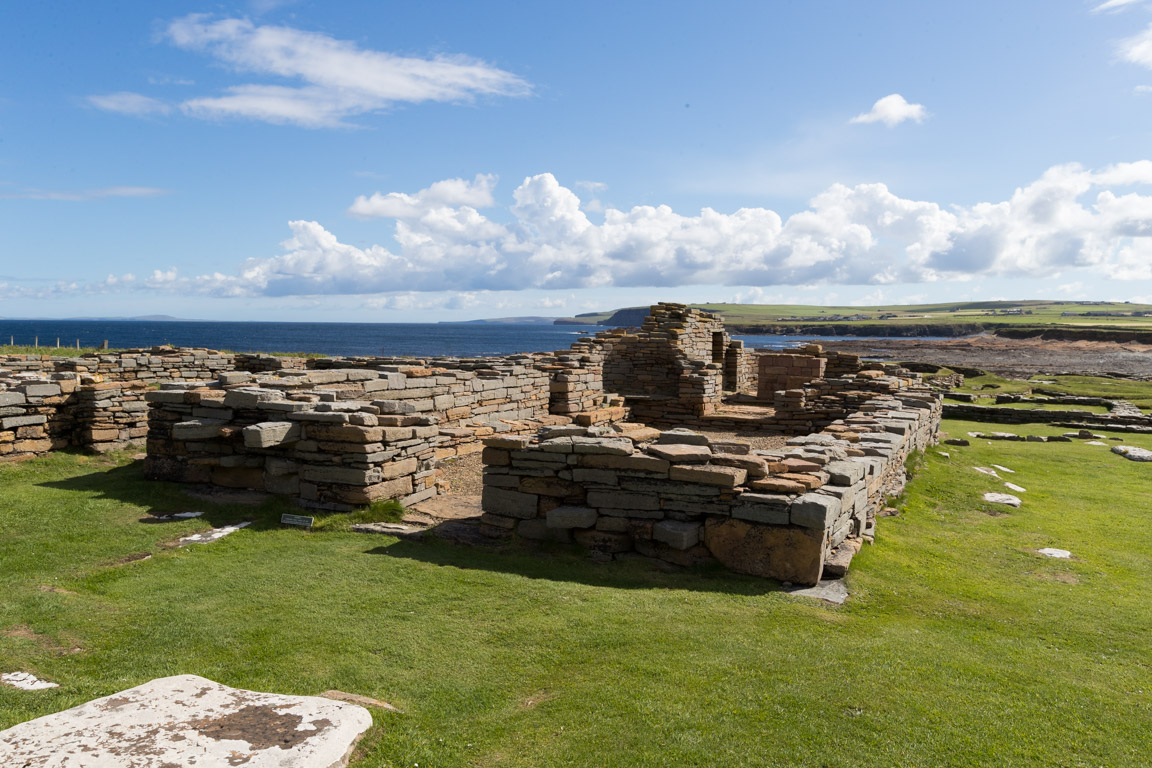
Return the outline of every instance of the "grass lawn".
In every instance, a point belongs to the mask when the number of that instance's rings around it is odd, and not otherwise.
[[[1023,410],[1080,411],[1081,412],[1099,414],[1105,414],[1109,412],[1109,408],[1104,406],[1088,405],[1067,405],[1030,402],[1009,403],[995,404],[992,400],[981,404],[993,405],[1000,408],[1011,408]]]
[[[349,533],[333,521],[314,533],[275,526],[279,507],[218,507],[189,498],[178,487],[145,481],[128,457],[92,458],[64,454],[0,468],[0,669],[29,671],[62,684],[58,689],[27,693],[0,685],[0,728],[162,676],[189,672],[245,688],[303,695],[334,688],[391,701],[404,713],[373,712],[376,721],[352,763],[357,768],[387,766],[1145,766],[1152,763],[1152,605],[1149,601],[1152,543],[1147,534],[1152,466],[1127,461],[1098,445],[981,442],[965,448],[930,449],[895,518],[880,520],[878,542],[858,555],[848,578],[851,600],[840,607],[785,595],[773,583],[712,569],[667,572],[641,559],[597,566],[564,548],[540,555],[482,551]],[[258,523],[214,544],[171,550],[159,546],[208,523],[142,523],[145,512],[204,509],[212,525],[254,516]],[[1027,488],[1022,508],[1003,515],[979,498],[1002,484],[970,468],[995,463],[1018,470],[1006,478]],[[1072,550],[1072,561],[1044,559],[1034,550],[1050,546]],[[954,436],[987,426],[946,421]],[[1057,431],[1038,424],[1020,428],[1036,435]],[[1152,447],[1143,435],[1124,442]],[[139,552],[151,559],[122,563]]]

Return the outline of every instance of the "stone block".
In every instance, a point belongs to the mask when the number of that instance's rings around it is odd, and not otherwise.
[[[215,420],[201,420],[180,421],[172,426],[172,437],[176,440],[201,440],[212,439],[220,436],[223,428],[227,426],[227,422]]]
[[[771,493],[790,494],[798,495],[804,493],[807,489],[803,484],[790,480],[777,477],[770,477],[753,481],[749,484],[752,489]]]
[[[345,485],[367,486],[380,482],[382,478],[379,468],[363,469],[329,466],[305,466],[300,473],[301,477],[308,481],[316,483],[329,483]]]
[[[772,525],[787,525],[790,521],[790,509],[792,501],[790,497],[782,494],[752,493],[743,493],[731,508],[731,514],[734,518]]]
[[[705,544],[712,555],[729,569],[740,573],[811,585],[818,583],[822,573],[825,555],[824,537],[821,532],[790,526],[766,525],[739,519],[709,518],[705,524]]]
[[[627,457],[633,454],[633,442],[626,438],[603,438],[575,436],[571,438],[574,452],[578,454],[610,455]]]
[[[630,493],[615,491],[589,490],[587,494],[587,504],[591,507],[604,507],[617,509],[660,510],[660,498],[653,494]]]
[[[596,525],[598,515],[595,510],[587,507],[569,506],[561,506],[546,512],[546,523],[549,528],[575,529],[591,528]]]
[[[814,493],[806,493],[793,501],[790,510],[790,522],[794,525],[817,530],[822,530],[831,528],[841,511],[842,506],[840,500],[832,496]]]
[[[520,492],[559,498],[582,498],[584,494],[584,488],[577,483],[555,477],[525,477],[520,480],[519,487]]]
[[[297,441],[301,435],[300,425],[289,422],[262,422],[243,428],[242,433],[245,446],[251,448],[268,448]]]
[[[711,449],[706,446],[677,444],[656,444],[647,446],[647,453],[651,456],[677,464],[700,463],[707,463],[710,459],[712,454]]]
[[[669,476],[670,480],[711,485],[727,488],[733,488],[744,483],[747,477],[747,470],[734,467],[709,465],[703,466],[681,466],[673,465],[670,470]]]
[[[0,429],[8,430],[20,427],[34,425],[39,425],[47,423],[47,417],[43,415],[26,415],[24,416],[14,416],[0,419]]]
[[[850,461],[833,461],[825,465],[824,470],[829,473],[830,481],[833,485],[842,486],[853,486],[865,477],[866,469],[862,463]]]
[[[522,519],[536,518],[539,500],[538,495],[521,493],[517,491],[489,486],[485,486],[482,493],[482,506],[485,511]]]
[[[692,445],[701,446],[710,446],[710,439],[705,435],[697,433],[693,431],[684,429],[671,429],[661,433],[656,442],[661,445],[672,444]]]
[[[668,520],[664,520],[654,524],[652,530],[652,538],[677,550],[686,550],[696,545],[700,541],[701,525],[697,523],[683,522]]]
[[[670,462],[666,460],[643,455],[621,456],[591,454],[593,455],[580,455],[579,462],[579,467],[643,472],[666,476],[671,466]]]
[[[26,403],[26,397],[22,392],[14,391],[0,391],[0,407],[19,405]]]

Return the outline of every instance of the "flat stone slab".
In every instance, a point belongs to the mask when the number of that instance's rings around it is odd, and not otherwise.
[[[1140,462],[1152,462],[1152,451],[1138,447],[1118,445],[1111,448],[1111,452],[1121,455],[1130,460]]]
[[[822,580],[816,586],[804,587],[784,588],[787,593],[794,596],[814,598],[837,604],[843,604],[849,595],[843,580]]]
[[[999,479],[999,476],[995,469],[990,468],[986,467],[972,467],[976,471]]]
[[[236,524],[212,529],[180,538],[178,541],[178,546],[185,546],[198,543],[208,543],[216,541],[241,529],[251,524],[248,522],[243,522]]]
[[[439,495],[414,505],[410,509],[427,515],[438,520],[454,520],[478,517],[482,514],[482,497],[478,495],[468,495],[449,494],[445,495]]]
[[[1001,493],[994,493],[990,492],[983,495],[984,501],[991,503],[1006,505],[1018,508],[1022,503],[1020,499],[1014,495]]]
[[[1009,482],[1005,482],[1005,486],[1010,490],[1017,492],[1025,492],[1028,490],[1016,484]]]
[[[48,689],[58,687],[58,683],[42,680],[29,673],[23,672],[12,672],[8,673],[0,674],[0,681],[8,685],[22,690],[31,691]]]
[[[355,524],[350,527],[352,531],[358,533],[390,535],[398,538],[412,540],[422,540],[428,528],[423,526],[399,523],[379,522]]]
[[[31,720],[0,732],[0,765],[32,768],[160,768],[170,766],[243,766],[247,768],[342,768],[359,738],[372,724],[371,714],[361,706],[324,698],[261,693],[231,688],[191,674],[156,679],[137,687],[51,715]]]
[[[1015,474],[1015,470],[1010,469],[1006,467],[996,464],[992,464],[992,468],[999,471],[1004,472],[1011,474]]]
[[[1048,557],[1060,559],[1070,559],[1072,555],[1070,551],[1056,548],[1042,548],[1037,550],[1038,553]]]

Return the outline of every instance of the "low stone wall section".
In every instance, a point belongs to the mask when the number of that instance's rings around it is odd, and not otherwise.
[[[637,429],[623,432],[566,427],[542,430],[536,437],[497,437],[486,440],[482,523],[490,535],[577,542],[602,559],[633,550],[683,565],[718,560],[734,571],[814,585],[827,570],[843,569],[868,532],[886,495],[898,493],[904,482],[904,461],[910,453],[935,442],[941,416],[940,396],[925,387],[911,387],[862,402],[857,412],[831,426],[823,433],[792,438],[784,451],[751,451],[747,443],[716,443],[693,431]]]

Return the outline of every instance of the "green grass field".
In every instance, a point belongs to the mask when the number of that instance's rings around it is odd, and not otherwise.
[[[195,673],[235,686],[302,695],[334,688],[391,701],[404,713],[374,712],[375,723],[353,761],[354,767],[407,766],[1143,766],[1152,763],[1152,604],[1147,600],[1152,547],[1147,531],[1152,466],[1126,461],[1099,445],[977,442],[967,448],[930,449],[895,518],[880,520],[878,541],[858,555],[848,579],[852,598],[842,607],[785,595],[774,583],[711,569],[669,572],[640,559],[599,566],[564,548],[547,553],[493,552],[350,533],[332,518],[314,533],[274,525],[280,507],[218,507],[187,497],[179,487],[146,481],[128,457],[91,458],[64,453],[0,468],[0,668],[29,671],[62,684],[58,689],[27,693],[0,685],[0,728],[165,675]],[[1002,484],[970,468],[995,463],[1018,470],[1005,478],[1028,488],[1022,508],[1005,514],[979,498]],[[181,549],[161,547],[181,534],[251,516],[257,523],[217,543]],[[144,523],[145,512],[206,509],[206,522]],[[1072,561],[1047,560],[1034,550],[1050,546],[1072,550]],[[960,436],[983,425],[946,421],[945,430]],[[1152,437],[1126,437],[1124,442],[1152,448]],[[1056,431],[1039,425],[1019,428],[1038,435]]]
[[[1130,314],[1134,312],[1152,312],[1152,305],[1106,302],[1038,301],[1000,301],[910,305],[864,306],[759,305],[755,304],[697,303],[692,306],[722,315],[727,324],[737,326],[783,324],[880,325],[936,325],[979,324],[991,327],[1002,326],[1047,326],[1073,328],[1132,329],[1152,330],[1152,316],[1136,317]],[[616,310],[581,315],[586,322],[595,323],[610,317]],[[1083,314],[1090,312],[1118,313],[1125,316],[1094,316]],[[1022,314],[1006,314],[1018,309]],[[836,319],[845,317],[859,318],[851,320]]]

